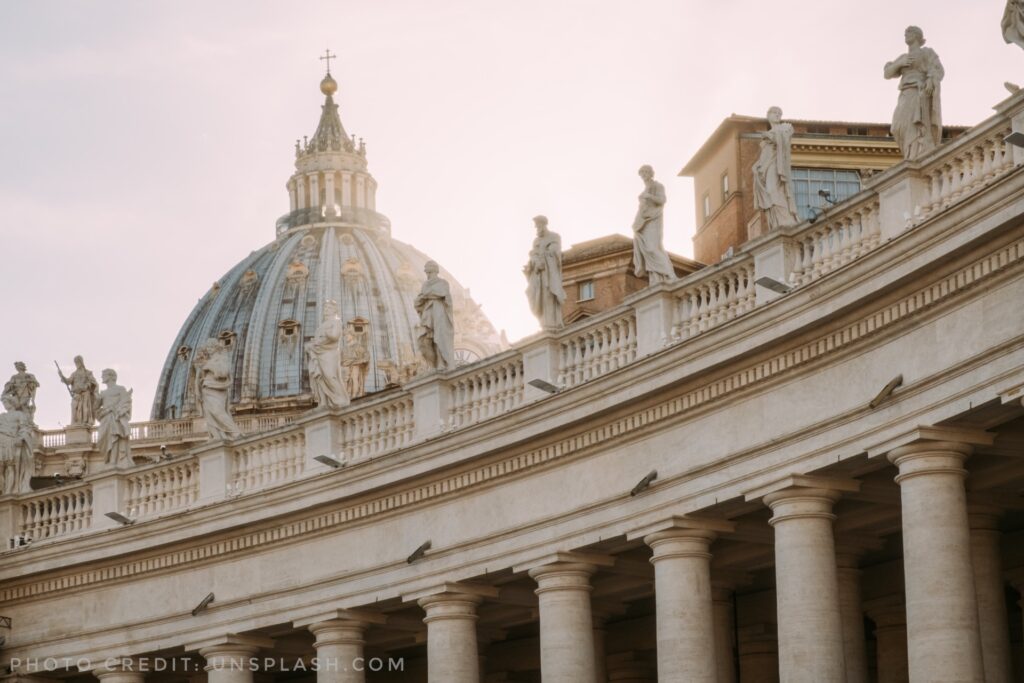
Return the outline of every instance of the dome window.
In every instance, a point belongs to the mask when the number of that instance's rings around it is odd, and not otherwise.
[[[192,351],[191,346],[183,345],[177,349],[176,353],[177,357],[183,361],[187,361]]]
[[[282,337],[287,338],[297,337],[299,331],[301,326],[298,321],[290,319],[279,321],[278,326]]]
[[[228,347],[233,347],[237,335],[234,331],[228,330],[224,330],[219,333],[217,338],[223,346]]]

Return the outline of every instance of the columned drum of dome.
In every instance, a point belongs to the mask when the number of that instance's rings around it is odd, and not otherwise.
[[[198,414],[191,368],[194,353],[205,339],[216,338],[232,349],[234,369],[231,402],[235,412],[261,412],[310,407],[312,403],[304,349],[320,322],[324,301],[337,301],[343,323],[358,319],[369,321],[366,348],[369,361],[363,389],[368,393],[380,391],[411,376],[416,371],[415,328],[418,318],[412,304],[424,278],[423,267],[430,258],[415,248],[392,238],[390,221],[376,210],[376,182],[367,170],[366,145],[346,133],[333,98],[338,85],[329,73],[319,85],[325,98],[319,123],[313,137],[296,143],[295,171],[287,182],[290,211],[276,222],[276,238],[238,263],[201,298],[176,337],[163,368],[152,410],[152,419],[172,419]],[[494,354],[507,346],[466,290],[447,272],[441,273],[452,285],[456,319],[456,355],[464,362]]]

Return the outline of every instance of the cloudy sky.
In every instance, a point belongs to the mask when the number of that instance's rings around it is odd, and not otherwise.
[[[175,334],[197,299],[238,260],[273,239],[274,221],[285,212],[295,138],[313,133],[319,115],[323,49],[340,54],[334,69],[346,129],[367,140],[370,168],[380,184],[377,208],[391,218],[394,236],[431,254],[469,288],[494,323],[514,340],[537,329],[527,309],[520,269],[532,236],[531,216],[545,212],[567,245],[614,232],[628,233],[640,185],[636,168],[651,163],[668,190],[666,241],[670,250],[689,256],[694,228],[692,185],[675,174],[722,119],[732,113],[759,115],[776,103],[792,118],[888,121],[896,96],[895,82],[882,80],[881,66],[903,50],[903,27],[919,23],[946,66],[942,106],[947,123],[976,124],[1004,97],[1003,80],[1024,81],[1024,51],[1004,44],[999,29],[1003,0],[862,0],[852,3],[775,0],[648,0],[644,3],[555,0],[313,1],[1,1],[0,8],[0,265],[3,275],[0,381],[23,359],[42,382],[37,420],[45,428],[68,422],[68,399],[52,365],[82,353],[93,371],[113,366],[136,394],[135,420],[147,419],[159,372]]]

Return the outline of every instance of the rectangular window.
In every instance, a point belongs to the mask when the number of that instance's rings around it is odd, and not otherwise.
[[[721,183],[722,197],[723,203],[728,199],[730,191],[729,184],[729,177],[728,173],[724,173],[721,178]]]
[[[703,198],[703,216],[704,220],[707,220],[711,213],[710,197],[709,194],[705,194]]]
[[[594,284],[592,280],[581,281],[578,286],[579,290],[578,301],[589,301],[594,299]]]
[[[794,196],[800,218],[807,219],[820,212],[811,209],[826,209],[831,203],[818,193],[825,190],[833,202],[840,202],[858,193],[862,187],[858,171],[848,170],[800,168],[793,168],[792,173]]]

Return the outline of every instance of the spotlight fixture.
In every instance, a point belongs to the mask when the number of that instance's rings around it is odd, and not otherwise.
[[[407,559],[407,563],[411,564],[422,558],[425,555],[426,551],[430,549],[432,545],[430,539],[418,547]]]
[[[875,397],[869,404],[869,409],[875,409],[899,387],[903,384],[903,377],[901,373],[895,377],[886,384],[885,386]]]
[[[327,455],[322,455],[314,456],[314,460],[315,460],[323,464],[336,469],[344,467],[344,463],[334,458]]]
[[[105,512],[105,516],[123,525],[130,525],[136,521],[118,512],[111,511],[106,513]]]
[[[1024,132],[1019,131],[1015,131],[1004,137],[1003,141],[1014,146],[1024,148]]]
[[[825,200],[828,203],[832,205],[838,203],[837,200],[832,199],[830,190],[825,189],[818,189],[818,196]]]
[[[647,489],[650,485],[658,476],[657,470],[652,470],[637,483],[630,492],[630,496],[633,497]]]
[[[550,394],[558,393],[563,388],[541,379],[537,378],[529,381],[529,385],[546,392]]]
[[[159,446],[162,460],[167,460],[172,459],[173,456],[169,453],[167,446],[164,443]]]
[[[762,276],[755,281],[755,284],[780,294],[788,294],[792,289],[792,287],[784,283],[767,276]]]
[[[215,597],[213,592],[211,592],[205,596],[199,604],[190,612],[193,617],[203,612],[207,609],[210,604],[214,602]]]

